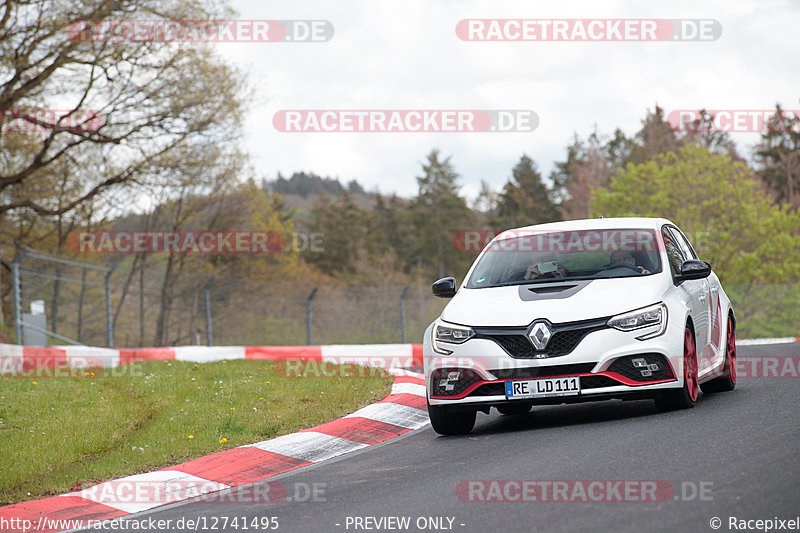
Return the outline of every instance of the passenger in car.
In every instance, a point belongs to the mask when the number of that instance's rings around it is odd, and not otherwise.
[[[617,264],[627,264],[635,267],[640,274],[650,274],[650,271],[641,266],[636,264],[636,260],[631,252],[622,250],[615,250],[611,253],[609,266]]]

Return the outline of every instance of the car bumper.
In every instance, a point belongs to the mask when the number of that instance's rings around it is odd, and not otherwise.
[[[448,405],[478,408],[500,405],[510,402],[523,402],[546,405],[613,399],[638,399],[659,397],[665,389],[683,387],[683,331],[678,320],[669,323],[663,335],[643,341],[637,340],[647,329],[625,332],[609,328],[590,332],[566,355],[538,359],[513,357],[494,340],[482,338],[473,338],[460,345],[446,345],[451,355],[440,355],[434,351],[431,339],[431,327],[426,331],[423,343],[423,351],[428,398],[430,405]],[[562,396],[541,398],[507,399],[504,390],[506,381],[561,376],[579,376],[582,388],[577,396]],[[658,365],[660,371],[649,377],[642,377],[630,361],[643,358]],[[460,374],[455,380],[448,380],[456,370]]]

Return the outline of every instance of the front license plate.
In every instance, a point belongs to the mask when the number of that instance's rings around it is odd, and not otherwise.
[[[505,390],[507,399],[537,398],[546,397],[579,395],[580,389],[580,377],[563,377],[561,378],[547,378],[527,380],[505,381]]]

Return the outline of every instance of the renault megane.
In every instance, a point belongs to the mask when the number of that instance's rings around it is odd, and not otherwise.
[[[735,316],[730,302],[709,264],[699,259],[688,239],[676,225],[665,219],[619,218],[559,222],[503,231],[484,247],[458,288],[452,276],[433,283],[434,295],[452,299],[424,334],[423,349],[429,415],[434,430],[445,435],[471,432],[478,411],[487,412],[493,407],[503,414],[525,413],[538,404],[555,404],[614,399],[652,399],[662,411],[693,407],[700,389],[705,393],[733,390],[736,380]]]

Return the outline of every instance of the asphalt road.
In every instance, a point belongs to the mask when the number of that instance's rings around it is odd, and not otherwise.
[[[253,532],[253,518],[277,517],[279,532],[409,531],[506,532],[647,531],[710,532],[712,517],[722,519],[721,531],[729,531],[729,519],[792,519],[800,516],[800,379],[742,379],[733,392],[701,396],[694,409],[660,414],[649,401],[622,402],[614,401],[568,406],[538,407],[525,416],[479,415],[474,433],[463,437],[440,437],[429,428],[311,467],[269,479],[283,483],[292,497],[303,499],[316,483],[317,501],[286,501],[276,504],[232,503],[178,503],[126,518],[171,519],[174,531],[200,530],[243,531],[242,517]],[[674,493],[654,501],[469,502],[469,492],[456,493],[464,480],[588,480],[654,480],[672,487]],[[739,348],[739,355],[800,355],[800,343]],[[409,517],[408,527],[398,523],[368,521],[364,518]],[[191,528],[175,528],[178,519],[205,519]],[[431,518],[438,518],[445,527],[431,528]],[[489,494],[487,484],[472,495]],[[241,517],[237,528],[232,526],[232,517]],[[224,516],[229,518],[227,528],[222,528]],[[146,528],[127,531],[154,531]]]

